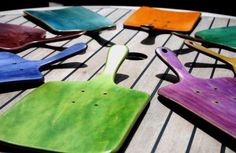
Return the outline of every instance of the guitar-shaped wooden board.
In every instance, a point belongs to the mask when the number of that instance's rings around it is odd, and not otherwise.
[[[141,113],[149,101],[149,95],[143,92],[119,86],[114,83],[115,74],[128,52],[128,48],[123,45],[114,45],[109,50],[106,65],[103,73],[96,77],[95,79],[83,82],[77,81],[65,81],[49,82],[41,86],[26,96],[14,106],[0,116],[0,141],[7,143],[30,148],[51,151],[77,153],[101,153],[116,152],[121,146]]]
[[[34,61],[30,60],[23,59],[23,58],[15,54],[8,52],[0,52],[0,85],[8,85],[20,83],[37,82],[42,82],[44,78],[40,71],[41,69],[42,68],[49,65],[68,58],[78,54],[86,50],[87,46],[85,43],[78,43],[64,50],[56,55],[43,60]]]
[[[235,139],[236,137],[236,79],[227,77],[210,79],[203,79],[194,77],[187,72],[187,71],[177,58],[173,52],[167,48],[157,48],[156,51],[157,56],[164,62],[176,73],[179,78],[179,83],[173,84],[163,87],[158,90],[158,94],[185,108],[198,116],[224,132]]]

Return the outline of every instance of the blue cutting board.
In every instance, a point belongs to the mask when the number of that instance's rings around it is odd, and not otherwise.
[[[64,50],[56,55],[46,59],[42,60],[35,61],[23,59],[23,58],[15,54],[8,52],[0,52],[0,85],[11,84],[26,82],[32,82],[43,81],[44,78],[40,71],[40,68],[44,67],[57,62],[68,58],[82,52],[86,50],[87,46],[86,44],[82,43],[78,43]]]

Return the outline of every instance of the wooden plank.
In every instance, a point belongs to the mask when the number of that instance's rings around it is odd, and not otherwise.
[[[190,152],[194,153],[201,152],[213,152],[215,153],[220,152],[221,148],[221,144],[217,140],[210,136],[206,134],[206,133],[199,129],[197,129],[196,134],[195,134],[192,146]]]
[[[11,21],[21,17],[21,15],[6,15],[2,17],[1,16],[0,21],[2,23],[7,23]]]
[[[27,22],[29,21],[22,16],[21,16],[17,18],[8,22],[10,24],[15,24],[20,25],[25,22]]]
[[[236,152],[228,148],[226,148],[225,151],[225,153],[234,153]]]
[[[165,123],[165,119],[168,117],[169,113],[168,109],[160,103],[157,102],[156,86],[161,81],[156,75],[166,70],[166,65],[156,58],[155,57],[152,63],[148,68],[134,87],[135,89],[140,90],[147,92],[152,95],[147,111],[141,122],[131,139],[129,143],[128,148],[124,151],[129,153],[136,152],[151,152],[153,146],[160,132],[162,127]],[[160,42],[156,44],[162,46],[164,42],[162,41],[167,39],[169,37],[163,38],[163,36]]]

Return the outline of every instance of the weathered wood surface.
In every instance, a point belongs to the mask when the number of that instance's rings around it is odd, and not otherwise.
[[[151,99],[150,104],[144,114],[139,120],[127,139],[120,152],[133,153],[152,153],[156,152],[161,153],[178,152],[193,152],[232,153],[236,146],[236,141],[233,142],[234,148],[222,140],[217,137],[217,133],[213,134],[204,128],[200,127],[191,121],[186,119],[159,101],[157,95],[157,90],[161,87],[170,84],[177,79],[173,73],[155,54],[155,49],[160,46],[164,46],[174,50],[179,51],[178,57],[192,75],[203,78],[213,78],[222,76],[226,77],[234,77],[233,71],[223,63],[203,54],[191,50],[183,44],[183,39],[170,34],[163,34],[155,35],[142,31],[128,29],[124,29],[122,24],[134,10],[129,8],[101,7],[87,7],[110,19],[117,24],[117,29],[100,33],[99,37],[94,38],[84,35],[78,38],[67,41],[63,41],[55,43],[51,43],[48,45],[59,47],[68,47],[76,43],[81,42],[87,43],[88,47],[86,54],[78,55],[61,62],[61,66],[57,66],[52,69],[45,70],[42,72],[45,78],[45,82],[63,80],[78,80],[82,81],[90,79],[101,72],[105,62],[108,45],[113,43],[118,44],[126,44],[132,52],[145,54],[148,58],[141,60],[125,60],[118,72],[116,81],[119,85],[147,92],[151,95]],[[199,22],[191,34],[193,36],[195,32],[205,29],[232,25],[236,25],[236,19],[226,17],[226,18],[203,15]],[[33,89],[29,89],[3,93],[0,94],[0,112],[4,112],[16,103]],[[59,51],[52,48],[45,48],[40,47],[36,48],[31,48],[17,54],[27,59],[38,60],[46,58],[56,54]],[[12,13],[1,14],[0,18],[0,22],[31,26],[35,27],[37,26],[28,21],[18,12],[11,11]],[[215,48],[210,48],[227,56],[236,57],[236,53],[231,51]],[[54,34],[47,33],[48,38]],[[0,150],[3,152],[7,150]]]

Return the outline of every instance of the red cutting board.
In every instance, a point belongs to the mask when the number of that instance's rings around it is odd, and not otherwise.
[[[81,32],[67,34],[49,38],[46,38],[46,31],[40,29],[27,26],[18,25],[12,24],[0,23],[0,49],[5,50],[7,50],[13,52],[18,52],[28,48],[34,46],[51,42],[53,42],[65,40],[75,38],[85,33],[86,32],[81,31]]]

